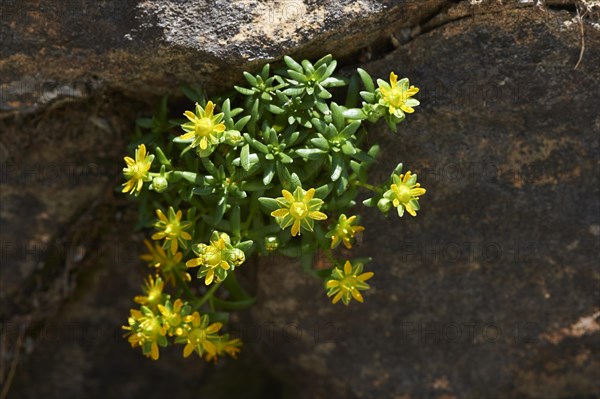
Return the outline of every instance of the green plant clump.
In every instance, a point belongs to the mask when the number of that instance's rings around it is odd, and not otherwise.
[[[306,60],[299,63],[288,57],[284,57],[285,69],[272,73],[267,63],[256,76],[244,71],[247,86],[236,86],[230,95],[208,100],[200,87],[185,87],[184,92],[195,104],[194,110],[185,111],[183,120],[168,120],[167,98],[163,99],[159,112],[151,119],[138,120],[136,140],[131,146],[135,158],[125,157],[123,192],[132,194],[138,199],[140,208],[140,227],[154,227],[152,241],[144,241],[149,252],[140,257],[156,272],[145,281],[144,294],[133,298],[140,308],[131,310],[126,335],[132,347],[140,347],[146,356],[157,359],[160,347],[181,343],[185,357],[195,352],[202,358],[215,361],[223,355],[236,356],[242,344],[240,340],[220,332],[230,312],[251,306],[255,301],[236,280],[235,271],[244,265],[251,255],[277,254],[300,258],[303,270],[321,280],[333,303],[363,302],[361,291],[368,289],[373,272],[362,272],[367,259],[340,259],[339,243],[350,249],[364,228],[351,210],[361,189],[369,190],[373,195],[362,203],[387,214],[393,207],[401,218],[406,212],[415,217],[420,198],[425,192],[411,172],[402,173],[402,164],[398,164],[385,182],[375,186],[367,181],[367,172],[374,162],[380,147],[367,144],[365,125],[384,119],[393,131],[420,102],[413,97],[419,90],[392,72],[388,82],[378,78],[376,87],[370,75],[360,68],[350,80],[333,76],[337,62],[328,54],[313,64]],[[316,254],[324,254],[328,261],[316,268],[313,263]],[[193,285],[192,270],[201,282]],[[343,105],[333,101],[334,95],[344,101]],[[163,289],[170,284],[169,295]]]

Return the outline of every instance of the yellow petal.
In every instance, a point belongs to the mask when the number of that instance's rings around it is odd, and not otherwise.
[[[341,290],[340,292],[338,292],[335,296],[332,301],[333,304],[337,303],[341,299],[343,294],[342,294]]]
[[[390,83],[392,88],[396,86],[397,84],[397,77],[398,77],[394,72],[390,72]]]
[[[372,272],[367,272],[357,276],[357,278],[358,280],[363,282],[373,277],[374,273]]]
[[[130,157],[126,156],[125,158],[124,156],[124,160],[127,165],[127,166],[131,167],[132,166],[136,163],[135,160],[134,160]]]
[[[195,122],[197,119],[196,115],[193,112],[189,111],[185,111],[184,114],[191,122]]]
[[[290,203],[295,202],[295,198],[293,196],[290,192],[286,190],[282,190],[282,194],[285,200]]]
[[[136,160],[142,160],[146,158],[146,148],[144,144],[140,144],[136,152]]]
[[[401,105],[400,106],[401,110],[405,112],[406,113],[414,113],[414,109],[411,107],[404,104],[403,104]]]
[[[216,347],[213,343],[209,341],[205,341],[203,344],[205,350],[213,357],[217,355],[217,352]]]
[[[289,213],[289,209],[281,208],[277,210],[272,212],[271,211],[271,216],[276,217],[284,217],[288,215]]]
[[[346,275],[350,275],[352,270],[352,266],[350,262],[348,261],[346,261],[344,265],[344,274]]]
[[[402,183],[406,183],[409,181],[412,176],[412,175],[411,171],[408,171],[404,176],[402,181],[404,182]]]
[[[124,193],[128,192],[132,190],[134,186],[134,184],[133,180],[130,180],[123,184],[123,186],[125,186],[122,191]]]
[[[219,125],[214,126],[213,130],[217,132],[221,132],[225,131],[225,125],[222,123],[217,124]]]
[[[205,278],[205,285],[207,285],[207,286],[211,284],[214,278],[214,272],[211,268],[207,274]]]
[[[413,215],[411,216],[416,216],[416,212],[410,203],[409,203],[404,204],[404,205],[409,214]]]
[[[425,194],[426,193],[426,189],[422,188],[414,188],[410,190],[410,194],[413,196],[420,196]]]
[[[301,223],[300,220],[295,220],[293,225],[291,231],[292,236],[295,236],[299,234],[300,228]]]
[[[137,188],[136,186],[135,191],[141,191],[141,190],[143,186],[143,180],[139,179],[137,182]]]
[[[208,102],[205,109],[205,114],[204,116],[209,118],[212,116],[214,108],[214,103],[213,105],[212,101],[208,101]]]
[[[326,287],[329,288],[334,288],[339,286],[340,284],[340,282],[336,280],[329,280],[328,282],[327,280]]]
[[[199,266],[203,264],[202,258],[195,258],[186,262],[186,265],[188,268],[195,267]]]
[[[213,334],[219,331],[222,327],[223,325],[219,321],[208,326],[206,330],[208,334]]]
[[[407,90],[407,94],[410,98],[410,96],[413,96],[419,92],[419,88],[418,88],[414,86],[409,86],[411,87]]]
[[[166,223],[168,223],[168,220],[162,211],[163,210],[157,209],[156,212],[157,215],[160,220]]]
[[[187,140],[191,139],[195,137],[195,133],[193,132],[189,132],[180,136],[178,137],[183,140]]]
[[[359,302],[363,303],[364,301],[363,297],[357,289],[355,289],[351,291],[353,298]]]
[[[327,219],[327,215],[321,212],[317,211],[313,211],[309,213],[309,217],[315,220],[323,220]]]
[[[171,250],[171,254],[176,254],[178,248],[178,244],[177,239],[171,239],[170,250]]]
[[[304,202],[307,202],[311,200],[314,196],[316,190],[313,188],[312,188],[307,191],[306,192],[304,198]]]
[[[182,238],[186,240],[192,240],[192,236],[188,233],[184,231],[180,231],[182,232],[180,233]]]
[[[183,356],[185,358],[186,358],[190,356],[193,351],[194,347],[191,343],[189,343],[184,347]]]
[[[203,151],[204,150],[208,148],[208,141],[206,137],[202,137],[202,138],[200,142],[200,147]]]
[[[164,232],[159,232],[155,233],[150,237],[154,240],[160,240],[164,238],[165,236]]]

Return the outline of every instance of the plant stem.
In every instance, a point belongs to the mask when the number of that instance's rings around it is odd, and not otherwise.
[[[363,183],[360,181],[356,180],[351,183],[357,186],[362,187],[375,192],[381,194],[383,193],[383,189],[380,188],[372,185],[368,183]]]
[[[213,297],[214,293],[219,287],[221,284],[220,282],[212,285],[208,291],[196,302],[193,304],[193,308],[196,310],[200,308],[204,303]]]
[[[178,273],[174,273],[178,284],[179,285],[183,288],[184,293],[188,296],[191,301],[197,300],[198,299],[196,295],[192,293],[192,292],[187,284],[181,277]]]

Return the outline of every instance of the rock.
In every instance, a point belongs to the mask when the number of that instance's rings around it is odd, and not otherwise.
[[[284,0],[266,3],[256,0],[220,1],[162,1],[154,0],[114,2],[107,3],[84,0],[73,2],[51,1],[40,3],[21,3],[11,0],[2,2],[0,69],[0,110],[33,110],[57,98],[68,97],[83,98],[107,87],[116,88],[140,98],[178,92],[178,85],[199,81],[210,90],[228,88],[242,77],[240,73],[289,54],[313,58],[331,52],[342,58],[382,39],[398,29],[415,26],[436,12],[444,0],[411,1],[331,0],[316,2],[312,0]]]
[[[422,199],[419,217],[385,218],[373,210],[360,209],[366,229],[363,243],[352,256],[374,256],[367,269],[376,272],[363,304],[331,305],[323,288],[294,262],[265,260],[258,267],[258,305],[252,309],[252,322],[265,326],[274,324],[296,339],[287,344],[283,338],[258,342],[274,366],[295,370],[299,381],[325,381],[325,390],[308,391],[304,397],[326,397],[344,386],[351,396],[366,398],[452,398],[475,397],[533,398],[597,397],[600,393],[596,378],[600,371],[600,362],[591,355],[599,350],[600,314],[597,302],[600,198],[597,163],[599,152],[600,32],[588,26],[585,31],[586,52],[575,70],[580,51],[579,27],[567,24],[571,15],[535,9],[499,9],[473,8],[480,11],[421,34],[386,57],[365,66],[374,76],[385,78],[394,70],[420,88],[421,107],[393,134],[382,125],[372,129],[372,141],[382,143],[382,153],[372,178],[382,182],[400,160],[415,173],[428,192]],[[322,335],[313,333],[321,325]]]
[[[277,2],[269,8],[259,1],[209,2],[137,1],[110,3],[81,1],[76,4],[49,2],[38,5],[3,1],[0,108],[11,111],[0,119],[0,329],[0,383],[4,387],[13,364],[17,365],[9,397],[198,397],[198,393],[216,397],[283,397],[294,391],[299,398],[342,397],[515,397],[539,398],[600,396],[596,378],[600,365],[593,355],[598,349],[597,258],[600,230],[598,192],[599,32],[586,22],[584,57],[576,70],[581,40],[578,22],[569,10],[549,11],[519,2],[512,9],[475,5],[480,2],[398,1]],[[418,218],[386,219],[371,210],[361,210],[367,230],[355,256],[374,256],[368,268],[376,273],[364,305],[331,305],[320,284],[286,259],[264,260],[255,268],[259,303],[235,325],[246,343],[239,361],[212,368],[195,360],[183,361],[177,347],[165,350],[160,362],[151,362],[129,348],[119,329],[147,271],[138,261],[141,237],[132,233],[131,203],[113,191],[119,184],[125,145],[136,119],[153,96],[176,91],[179,84],[200,81],[214,92],[238,80],[241,72],[288,54],[316,58],[331,51],[348,66],[367,61],[370,44],[376,57],[394,44],[398,50],[362,67],[385,79],[393,69],[421,88],[422,107],[393,134],[378,125],[371,134],[384,148],[372,179],[381,182],[399,160],[418,175],[428,191]],[[289,4],[306,11],[298,18]]]

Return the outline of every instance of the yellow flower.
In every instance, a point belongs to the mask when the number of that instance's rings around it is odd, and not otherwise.
[[[405,117],[405,113],[412,113],[415,111],[412,107],[420,105],[419,101],[411,97],[418,93],[419,89],[414,86],[409,86],[409,80],[406,78],[397,81],[398,76],[394,72],[390,72],[390,84],[380,79],[377,81],[379,86],[378,90],[381,96],[379,104],[388,108],[389,113],[401,119]]]
[[[226,233],[220,233],[214,230],[209,245],[202,243],[194,246],[193,250],[197,257],[190,260],[185,264],[189,268],[202,266],[197,275],[198,279],[204,277],[206,286],[210,284],[216,279],[217,282],[221,282],[227,277],[228,271],[233,271],[236,267],[241,265],[245,260],[245,255],[243,251],[232,246],[230,238]]]
[[[204,110],[197,102],[196,105],[196,113],[189,111],[185,111],[184,115],[191,121],[181,125],[183,130],[187,132],[178,138],[185,140],[194,139],[190,146],[193,148],[199,146],[203,150],[207,149],[210,145],[215,145],[219,143],[222,134],[225,130],[225,124],[220,122],[225,114],[221,113],[213,116],[214,104],[209,100]]]
[[[128,340],[132,347],[141,346],[143,354],[155,360],[159,359],[159,350],[158,346],[167,346],[166,331],[162,325],[160,317],[152,312],[153,311],[143,305],[140,310],[131,309],[131,315],[128,320],[128,326],[123,326],[122,329],[130,331],[124,336],[128,337]]]
[[[215,342],[219,341],[220,337],[216,334],[222,327],[222,323],[213,323],[209,325],[209,320],[207,315],[200,316],[199,312],[194,312],[193,314],[185,317],[186,324],[180,336],[176,338],[176,343],[186,343],[183,352],[183,357],[189,357],[195,351],[201,358],[205,351],[212,356],[217,356],[217,349]]]
[[[181,210],[175,212],[171,206],[168,211],[169,217],[168,219],[160,209],[155,210],[159,219],[154,225],[159,231],[150,237],[154,240],[158,240],[165,239],[164,247],[166,248],[170,242],[170,248],[171,254],[175,255],[177,252],[179,242],[183,248],[187,248],[187,241],[191,240],[192,236],[185,230],[189,229],[193,224],[189,221],[181,222],[182,214]]]
[[[228,355],[235,359],[240,351],[242,344],[241,340],[236,338],[229,341],[227,335],[224,336],[220,338],[222,340],[214,342],[216,349],[216,354],[206,353],[205,358],[206,361],[214,361],[215,363],[218,361],[218,357],[221,356]]]
[[[163,326],[167,332],[171,335],[175,334],[181,328],[179,328],[183,321],[182,314],[183,309],[184,305],[181,299],[177,299],[173,304],[168,299],[165,304],[166,305],[159,304],[158,309],[162,316]]]
[[[334,249],[342,242],[344,243],[345,247],[349,249],[352,248],[351,242],[355,236],[359,232],[364,231],[364,227],[359,225],[355,226],[351,225],[357,220],[357,216],[352,216],[348,219],[345,214],[341,214],[336,225],[333,230],[326,234],[326,237],[332,238],[331,248]]]
[[[148,240],[144,240],[144,243],[150,252],[139,257],[141,259],[147,262],[149,266],[158,269],[165,280],[165,282],[169,282],[173,285],[175,285],[177,280],[176,276],[179,275],[183,280],[190,281],[191,277],[186,272],[186,268],[182,261],[183,255],[180,251],[173,255],[170,251],[166,252],[157,242],[153,246]]]
[[[128,156],[124,157],[125,162],[127,166],[123,169],[123,173],[126,178],[130,180],[122,184],[124,187],[122,191],[124,193],[128,193],[138,195],[141,191],[144,182],[152,181],[152,179],[149,175],[149,171],[155,155],[147,155],[145,144],[140,144],[135,151],[135,160]]]
[[[365,290],[370,288],[368,284],[364,282],[370,278],[375,274],[371,272],[362,273],[363,266],[360,262],[354,266],[348,261],[346,261],[344,266],[343,271],[337,267],[334,268],[331,275],[331,279],[327,281],[326,286],[328,290],[327,294],[329,297],[334,296],[332,301],[335,305],[340,299],[347,306],[352,298],[362,303],[363,301],[363,297],[359,291]]]
[[[393,183],[391,185],[389,190],[384,193],[383,200],[392,201],[393,206],[397,208],[398,214],[402,218],[405,209],[411,216],[416,216],[416,211],[420,209],[417,197],[424,195],[427,191],[425,189],[420,187],[420,184],[416,182],[417,178],[417,175],[412,175],[409,170],[405,175],[392,175]]]
[[[164,283],[160,277],[156,277],[156,281],[150,274],[147,279],[143,288],[146,295],[144,296],[138,296],[134,297],[134,301],[139,304],[148,306],[153,309],[156,309],[156,306],[163,301],[163,295],[162,291],[164,287]]]
[[[313,198],[316,190],[312,188],[307,191],[303,190],[301,187],[297,187],[293,195],[288,190],[282,190],[283,197],[276,198],[276,201],[281,208],[271,212],[271,216],[275,217],[282,230],[292,225],[291,231],[292,237],[300,234],[301,228],[312,232],[314,225],[313,220],[323,220],[327,219],[327,215],[319,211],[324,201],[318,198]]]

